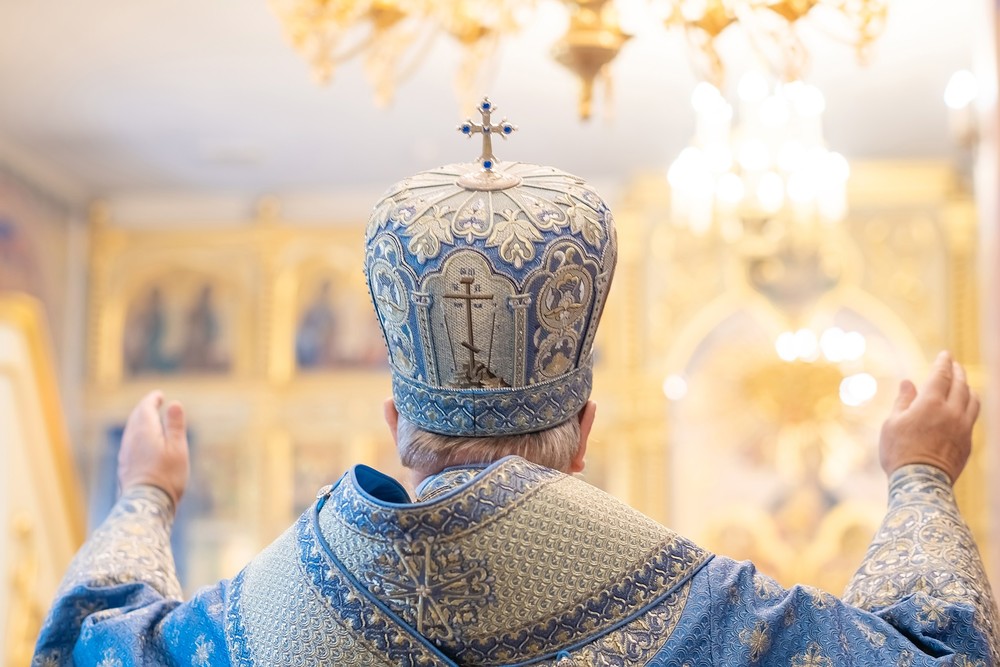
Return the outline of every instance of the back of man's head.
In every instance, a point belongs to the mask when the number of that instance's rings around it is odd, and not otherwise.
[[[451,165],[420,173],[393,186],[376,205],[366,232],[365,275],[390,358],[395,405],[400,417],[397,434],[401,457],[407,467],[429,469],[427,456],[455,463],[490,461],[512,453],[560,469],[570,442],[579,443],[579,415],[591,392],[593,342],[614,271],[617,247],[613,217],[603,200],[581,179],[552,168],[513,162],[496,163],[487,137],[479,163]],[[480,106],[483,124],[467,122],[458,128],[466,134],[510,134],[514,126],[489,120],[494,108],[486,99]]]
[[[476,437],[445,435],[426,431],[417,427],[404,417],[400,417],[397,427],[397,448],[402,464],[410,469],[427,473],[436,472],[449,467],[466,464],[488,463],[510,455],[515,455],[557,470],[568,470],[579,448],[581,439],[580,421],[575,417],[545,430],[522,434]]]

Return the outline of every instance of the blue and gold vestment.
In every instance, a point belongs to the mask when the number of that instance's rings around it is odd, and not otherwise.
[[[186,603],[181,600],[168,541],[172,512],[166,495],[153,487],[138,487],[125,494],[78,555],[64,581],[38,642],[35,665],[96,664],[105,667],[145,664],[208,665],[559,665],[783,666],[794,667],[951,665],[965,667],[997,665],[996,611],[974,542],[959,514],[946,475],[931,466],[908,466],[892,475],[888,515],[843,600],[804,585],[785,590],[750,564],[715,556],[582,481],[511,456],[483,469],[457,468],[431,478],[419,489],[420,502],[412,503],[398,482],[361,465],[321,492],[315,505],[233,579],[202,590]]]

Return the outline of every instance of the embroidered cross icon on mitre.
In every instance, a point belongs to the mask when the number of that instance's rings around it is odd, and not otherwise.
[[[476,354],[484,351],[475,344],[474,329],[473,302],[493,301],[496,295],[480,293],[473,293],[472,288],[475,281],[472,276],[462,276],[459,281],[464,290],[444,294],[445,299],[464,302],[464,306],[466,326],[466,340],[460,341],[459,346],[464,348],[468,359],[464,366],[456,369],[456,374],[462,373],[455,378],[454,385],[464,387],[482,387],[497,388],[509,385],[490,368],[492,353],[492,335],[486,363],[476,359]],[[491,332],[494,327],[491,323]]]

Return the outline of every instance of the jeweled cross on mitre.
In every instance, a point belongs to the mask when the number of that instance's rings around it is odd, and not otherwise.
[[[495,132],[505,139],[518,129],[504,118],[499,124],[491,124],[491,114],[497,109],[490,101],[488,97],[484,97],[478,108],[482,116],[482,124],[475,123],[470,118],[456,128],[470,138],[475,134],[481,134],[483,144],[479,162],[485,170],[490,171],[496,163],[496,158],[493,153],[492,144],[492,137]]]

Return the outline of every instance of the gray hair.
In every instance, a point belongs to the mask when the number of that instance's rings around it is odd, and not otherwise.
[[[397,448],[402,464],[407,468],[432,473],[457,465],[491,463],[509,455],[516,455],[543,466],[558,470],[567,470],[580,445],[580,422],[575,416],[564,422],[548,429],[524,434],[487,437],[463,437],[438,434],[422,430],[401,415],[397,425]]]

